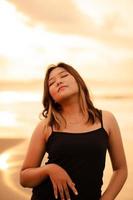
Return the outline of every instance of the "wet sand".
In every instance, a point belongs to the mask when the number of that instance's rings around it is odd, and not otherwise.
[[[13,147],[14,147],[20,143],[21,143],[26,139],[22,139],[16,138],[15,139],[13,138],[9,139],[5,138],[0,138],[0,154],[5,151]]]
[[[8,155],[8,158],[6,162],[8,164],[8,168],[4,170],[4,166],[2,170],[0,167],[0,199],[3,200],[27,200],[29,199],[29,195],[31,191],[30,189],[26,189],[21,187],[19,183],[19,173],[20,167],[22,163],[24,157],[25,147],[27,146],[24,141],[26,140],[22,139],[9,139],[3,138],[1,139],[0,140],[0,156]],[[1,161],[1,157],[0,159],[0,163],[2,166]]]
[[[26,200],[30,199],[31,193],[31,189],[21,187],[19,183],[19,171],[23,161],[26,150],[28,146],[28,140],[18,139],[0,139],[0,153],[8,154],[9,157],[7,161],[8,165],[7,169],[0,170],[0,183],[1,187],[0,188],[0,199],[3,200]],[[133,158],[132,153],[133,141],[129,140],[131,141],[126,140],[124,143],[125,150],[128,164],[129,173],[127,181],[122,190],[116,199],[117,200],[133,200]],[[103,191],[106,187],[112,173],[111,166],[108,154],[107,155],[106,166],[104,172],[104,179]]]

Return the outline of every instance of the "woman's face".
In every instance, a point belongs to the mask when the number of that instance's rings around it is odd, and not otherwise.
[[[61,103],[61,101],[62,101],[71,97],[78,94],[79,91],[77,82],[76,81],[74,77],[67,71],[63,68],[60,67],[53,69],[50,73],[48,81],[49,92],[52,97],[56,102]]]

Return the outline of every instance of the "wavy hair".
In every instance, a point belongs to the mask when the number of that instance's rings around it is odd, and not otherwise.
[[[64,118],[61,113],[61,108],[60,104],[54,101],[49,92],[49,88],[48,83],[49,76],[52,70],[58,67],[64,68],[64,69],[74,77],[78,85],[79,91],[79,103],[83,114],[88,114],[88,117],[87,122],[89,122],[89,120],[92,124],[98,119],[100,120],[101,115],[100,114],[100,110],[99,110],[96,108],[94,106],[91,100],[89,92],[86,85],[84,81],[76,70],[71,66],[65,63],[61,62],[56,65],[52,64],[47,69],[44,81],[44,87],[42,103],[44,108],[41,114],[46,120],[45,127],[46,129],[46,127],[55,125],[57,129],[61,129],[64,127],[66,127],[66,122]]]

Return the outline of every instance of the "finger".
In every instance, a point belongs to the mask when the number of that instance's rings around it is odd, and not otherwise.
[[[59,195],[60,193],[61,200],[65,200],[63,188],[61,184],[59,186],[58,184]]]
[[[71,182],[73,181],[69,181],[67,182],[70,188],[71,188],[75,195],[78,195],[78,192],[75,186],[75,183]]]
[[[58,199],[58,190],[57,186],[53,180],[52,182],[54,193],[55,199]]]
[[[64,192],[67,200],[70,200],[70,196],[67,184],[65,182],[63,185]]]

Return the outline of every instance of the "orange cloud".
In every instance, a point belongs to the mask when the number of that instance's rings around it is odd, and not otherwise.
[[[47,1],[39,0],[20,1],[14,0],[10,0],[10,2],[14,3],[17,9],[25,15],[29,17],[33,24],[35,23],[39,23],[43,24],[51,31],[65,33],[74,33],[78,32],[81,33],[83,28],[84,29],[85,29],[84,24],[85,26],[85,17],[81,12],[75,5],[71,0],[64,1],[60,0],[56,1],[52,1],[50,0],[46,2]],[[79,24],[79,28],[78,26]]]
[[[87,15],[80,10],[74,2],[69,0],[65,1],[60,0],[56,1],[48,0],[50,1],[36,0],[21,1],[15,0],[9,0],[17,7],[18,11],[29,17],[30,22],[34,24],[40,23],[44,25],[49,31],[54,32],[65,34],[72,34],[79,35],[92,38],[106,44],[107,45],[118,48],[122,48],[133,49],[133,37],[130,31],[126,31],[126,22],[130,20],[133,15],[131,15],[129,20],[127,20],[126,14],[128,14],[128,10],[124,10],[124,16],[122,10],[124,8],[124,4],[121,9],[121,4],[116,3],[116,10],[115,7],[115,2],[110,4],[112,7],[109,13],[109,6],[107,5],[108,14],[103,15],[103,20],[101,25],[97,25],[91,16]],[[95,6],[100,5],[95,0]],[[126,1],[128,6],[128,1]],[[125,30],[125,33],[122,31]],[[129,6],[130,8],[130,3]]]

